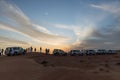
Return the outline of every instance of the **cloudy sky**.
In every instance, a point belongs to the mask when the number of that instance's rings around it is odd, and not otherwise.
[[[53,48],[62,48],[67,49],[71,48],[78,49],[96,49],[100,48],[105,49],[111,49],[111,48],[115,49],[119,49],[120,47],[120,18],[120,0],[28,0],[0,0],[0,48],[8,46],[21,46],[26,47],[33,46],[37,47],[39,46]]]

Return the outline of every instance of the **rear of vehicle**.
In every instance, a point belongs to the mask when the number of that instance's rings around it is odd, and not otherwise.
[[[96,55],[96,51],[94,50],[87,50],[86,53],[86,55]]]
[[[87,51],[88,50],[81,50],[81,53],[82,55],[86,55]]]
[[[25,54],[26,53],[25,49],[24,49],[21,47],[19,47],[19,54]]]
[[[107,54],[107,50],[103,49],[99,49],[98,51],[97,49],[97,55],[103,55]]]
[[[70,56],[82,55],[83,54],[79,51],[81,50],[71,50],[69,53]]]
[[[57,56],[66,56],[67,54],[67,53],[60,49],[54,49],[53,52],[54,55]]]
[[[8,47],[5,49],[5,54],[8,56],[10,56],[12,52],[12,48]]]
[[[116,54],[117,52],[117,50],[109,50],[108,49],[107,54]]]

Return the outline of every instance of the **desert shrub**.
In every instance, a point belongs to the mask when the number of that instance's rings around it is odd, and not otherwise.
[[[49,62],[44,60],[40,63],[45,67],[46,67],[48,63]]]

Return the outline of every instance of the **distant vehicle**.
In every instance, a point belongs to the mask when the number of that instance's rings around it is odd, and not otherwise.
[[[86,55],[87,51],[88,50],[81,50],[81,53],[82,55]]]
[[[101,49],[97,50],[97,53],[95,54],[99,55],[103,55],[107,54],[107,50],[103,49]]]
[[[86,50],[86,55],[96,55],[96,51],[94,50]]]
[[[77,55],[82,56],[84,54],[80,52],[82,51],[78,50],[71,50],[69,53],[69,55],[73,56]]]
[[[60,49],[55,49],[54,48],[53,53],[55,56],[61,55],[59,56],[67,56],[67,53]]]
[[[107,50],[107,54],[117,54],[117,50]]]
[[[21,47],[7,47],[5,51],[5,53],[7,56],[16,55],[25,54],[25,50]]]

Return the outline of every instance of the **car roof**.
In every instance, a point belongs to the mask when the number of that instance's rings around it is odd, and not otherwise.
[[[20,47],[8,47],[5,49],[10,48],[22,48]]]

